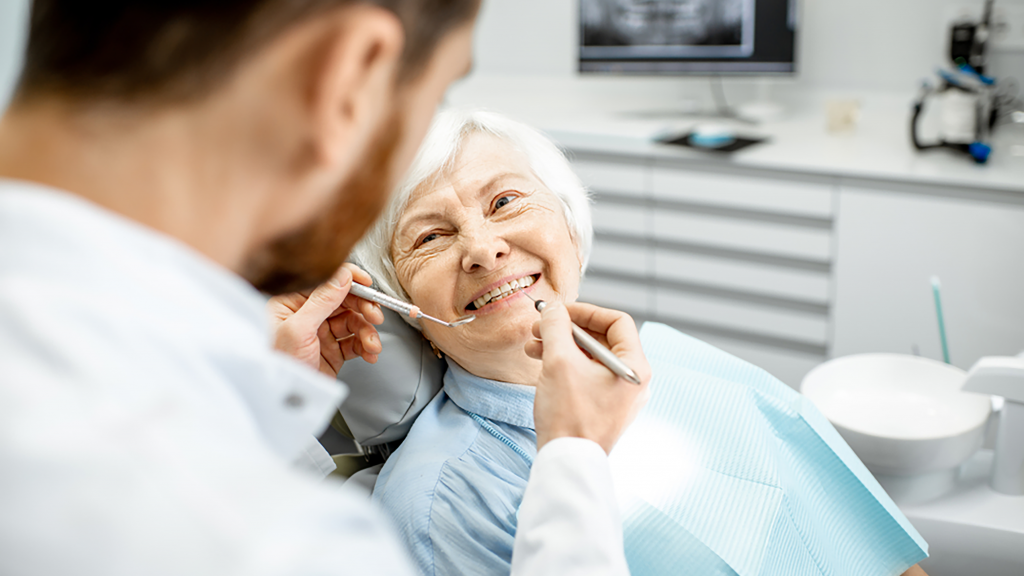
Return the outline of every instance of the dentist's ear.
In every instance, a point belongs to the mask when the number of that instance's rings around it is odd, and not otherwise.
[[[404,31],[398,18],[390,11],[364,4],[337,9],[325,16],[320,41],[310,44],[305,64],[306,119],[315,158],[324,168],[350,170],[396,105],[397,78],[404,42]]]

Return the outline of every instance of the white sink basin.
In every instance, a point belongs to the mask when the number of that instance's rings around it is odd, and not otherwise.
[[[980,448],[984,439],[985,425],[991,411],[990,397],[960,391],[966,373],[958,368],[921,357],[893,354],[861,354],[834,359],[817,367],[805,376],[800,389],[833,424],[866,466],[877,476],[916,476],[953,470]]]

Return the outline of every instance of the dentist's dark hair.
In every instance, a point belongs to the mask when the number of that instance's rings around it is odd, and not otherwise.
[[[46,94],[79,101],[153,102],[178,103],[198,99],[212,92],[247,58],[294,25],[336,8],[363,3],[380,6],[397,14],[406,32],[400,81],[412,80],[422,71],[440,41],[452,30],[475,16],[481,0],[45,0],[34,0],[31,7],[30,28],[24,65],[15,96],[16,101]]]

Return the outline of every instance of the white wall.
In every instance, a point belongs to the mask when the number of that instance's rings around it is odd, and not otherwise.
[[[795,88],[831,91],[912,91],[941,64],[946,47],[946,19],[951,6],[981,5],[983,0],[802,0],[798,58],[799,74],[795,80],[779,81]],[[576,71],[577,0],[485,0],[477,32],[475,75],[519,74],[571,77]],[[0,108],[6,100],[16,76],[25,34],[24,29],[29,0],[0,0]],[[995,73],[1012,75],[1024,81],[1024,54],[994,54]],[[1024,6],[1024,0],[997,0],[997,5],[1015,4]]]
[[[798,41],[798,76],[794,82],[798,87],[829,91],[914,91],[922,78],[934,76],[934,69],[943,63],[947,39],[946,20],[954,6],[982,6],[983,0],[800,0],[802,13]],[[484,0],[484,8],[478,25],[475,75],[517,74],[571,76],[576,71],[577,0]],[[1008,63],[995,73],[1010,73],[1020,78],[1024,75],[1024,66],[1016,66],[1016,59],[995,54],[996,63]],[[997,0],[997,5],[1022,4],[1022,0]]]
[[[0,0],[0,111],[5,107],[18,74],[25,37],[25,22],[27,21],[29,0]]]

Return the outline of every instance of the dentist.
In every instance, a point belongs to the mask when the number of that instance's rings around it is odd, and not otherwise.
[[[382,348],[372,324],[381,321],[380,310],[347,294],[352,281],[369,281],[360,270],[339,266],[382,207],[391,186],[407,168],[448,85],[470,68],[472,30],[479,0],[165,0],[161,2],[34,0],[25,66],[12,103],[0,124],[0,574],[412,574],[411,565],[381,514],[359,494],[318,480],[331,466],[311,437],[323,430],[345,392],[330,376],[355,355],[373,362]],[[626,574],[621,535],[606,457],[646,389],[616,379],[577,350],[570,335],[570,318],[602,337],[630,364],[643,362],[635,326],[619,312],[589,319],[554,303],[539,322],[544,370],[537,392],[535,418],[540,449],[520,511],[513,563],[515,574]],[[260,290],[275,294],[269,327]]]

